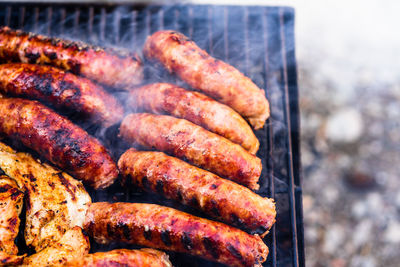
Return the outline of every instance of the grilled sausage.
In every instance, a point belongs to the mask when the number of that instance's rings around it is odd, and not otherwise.
[[[206,129],[222,136],[240,145],[246,149],[252,154],[256,154],[259,147],[259,142],[252,130],[245,120],[237,113],[229,107],[214,100],[204,95],[197,92],[188,91],[175,85],[166,83],[157,83],[144,86],[131,91],[127,102],[130,107],[135,107],[150,113],[171,115],[175,117],[182,118],[201,126]]]
[[[119,169],[124,178],[132,182],[133,185],[149,192],[154,192],[187,205],[200,209],[210,215],[223,221],[258,234],[266,234],[275,221],[276,212],[274,203],[272,199],[264,198],[258,195],[247,188],[225,179],[223,179],[207,171],[195,167],[185,162],[173,157],[168,156],[161,152],[151,152],[137,151],[131,148],[122,155],[118,162]]]
[[[105,188],[111,184],[117,177],[118,173],[116,165],[100,142],[82,129],[63,117],[36,101],[14,98],[2,98],[0,101],[0,133],[20,142],[26,146],[36,151],[45,158],[51,162],[77,178],[82,180],[97,189]]]
[[[130,250],[126,249],[117,249],[111,251],[103,252],[99,252],[85,255],[84,257],[75,259],[71,261],[67,262],[62,266],[67,267],[104,267],[102,266],[127,267],[173,267],[169,260],[168,255],[163,252],[157,250],[151,249]]]
[[[7,176],[3,175],[0,175],[0,241],[0,252],[2,252],[6,255],[16,255],[18,252],[18,248],[15,244],[14,241],[18,234],[20,222],[19,216],[22,210],[23,198],[24,194],[19,188],[16,182]],[[1,260],[0,263],[1,266]]]
[[[144,47],[144,55],[150,60],[155,60],[161,63],[170,73],[175,73],[184,81],[194,88],[231,107],[248,120],[252,126],[256,129],[262,128],[266,120],[269,116],[269,104],[265,96],[265,92],[258,87],[247,77],[230,65],[212,57],[205,51],[200,49],[196,44],[181,33],[165,30],[167,31],[159,31],[147,38]]]
[[[123,109],[116,99],[110,94],[105,91],[102,87],[97,85],[85,78],[76,76],[53,67],[21,63],[12,63],[0,65],[0,91],[8,95],[33,99],[49,104],[58,110],[77,113],[86,117],[96,123],[107,127],[120,121],[123,116]]]
[[[143,76],[142,65],[141,61],[137,55],[121,51],[107,50],[79,42],[75,42],[28,33],[17,30],[13,30],[7,27],[0,27],[0,60],[4,62],[19,62],[52,65],[71,72],[75,74],[84,76],[88,78],[111,87],[117,87],[123,89],[141,83]]]
[[[144,113],[130,114],[123,119],[120,129],[120,134],[126,141],[150,148],[165,152],[186,160],[200,167],[244,185],[255,191],[259,188],[258,182],[262,167],[260,159],[249,153],[239,145],[233,143],[228,140],[186,120],[163,115],[156,115]]]
[[[201,218],[170,208],[152,204],[134,203],[112,203],[98,202],[91,205],[88,211],[84,226],[85,231],[99,243],[105,244],[115,241],[141,245],[161,249],[186,253],[233,266],[259,266],[267,257],[268,249],[258,235],[251,235],[237,229],[218,222],[214,222]]]

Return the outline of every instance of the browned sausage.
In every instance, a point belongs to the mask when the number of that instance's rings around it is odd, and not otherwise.
[[[170,116],[149,114],[145,113],[139,113],[137,114],[130,114],[123,119],[120,129],[120,135],[129,142],[168,153],[179,158],[185,159],[193,164],[244,185],[256,191],[259,187],[258,182],[262,170],[261,160],[248,152],[240,146],[231,142],[227,139],[206,130],[201,127],[183,119],[178,119]]]
[[[107,127],[120,121],[123,116],[123,109],[116,99],[110,94],[105,91],[101,86],[97,85],[85,78],[76,76],[51,66],[44,66],[22,63],[0,64],[0,92],[13,96],[28,98],[38,100],[59,110],[76,113],[88,118],[96,123]]]
[[[110,49],[106,50],[79,42],[75,42],[28,33],[17,30],[13,30],[7,27],[0,27],[0,60],[4,62],[19,62],[52,65],[71,72],[75,74],[84,76],[88,78],[111,87],[116,87],[127,90],[130,86],[139,84],[143,79],[142,63],[136,54],[130,54],[126,52],[119,52]]]
[[[184,81],[194,88],[231,107],[248,120],[252,126],[256,129],[262,128],[266,120],[269,116],[269,104],[265,96],[265,92],[258,87],[247,77],[232,66],[210,56],[206,51],[202,50],[192,41],[182,34],[177,32],[167,30],[165,31],[159,31],[148,37],[144,46],[144,54],[148,59],[159,61],[170,73],[175,73]]]
[[[268,254],[268,249],[258,235],[251,235],[230,226],[201,218],[170,208],[152,204],[134,203],[113,203],[97,202],[90,206],[84,226],[85,231],[99,243],[106,244],[114,241],[118,241],[161,249],[187,253],[232,266],[261,266]]]
[[[81,258],[77,258],[71,261],[65,263],[63,266],[67,267],[103,267],[107,266],[122,267],[173,267],[167,255],[163,252],[157,250],[151,249],[130,250],[126,249],[117,249],[111,251],[103,252],[99,252],[91,254],[86,255]]]
[[[2,98],[0,101],[0,132],[12,139],[19,141],[26,146],[36,151],[45,158],[51,162],[77,178],[82,180],[97,189],[109,186],[117,177],[118,173],[116,165],[113,161],[103,145],[97,140],[85,131],[57,113],[36,101],[27,100],[18,98]]]
[[[259,147],[259,142],[252,130],[245,120],[236,112],[229,107],[214,100],[200,93],[186,90],[175,85],[166,83],[157,83],[144,86],[131,91],[127,103],[131,107],[137,108],[151,113],[172,115],[172,116],[185,119],[194,123],[210,131],[220,135],[242,146],[252,154],[256,154]]]
[[[144,190],[160,194],[166,197],[194,207],[200,209],[206,213],[225,222],[244,228],[254,233],[262,234],[269,230],[275,221],[276,212],[274,203],[272,199],[264,198],[258,195],[247,188],[225,179],[223,179],[207,171],[198,168],[176,158],[168,156],[161,152],[151,152],[137,151],[131,148],[122,155],[118,162],[119,169],[124,178],[130,180],[134,186],[140,187]]]

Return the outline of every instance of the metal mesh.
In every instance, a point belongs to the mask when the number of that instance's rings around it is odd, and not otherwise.
[[[48,35],[73,38],[104,46],[122,46],[139,52],[147,36],[160,29],[172,29],[180,31],[194,40],[201,47],[217,58],[228,62],[250,77],[260,88],[264,88],[271,105],[271,117],[264,128],[256,132],[261,144],[258,156],[262,159],[263,170],[260,182],[261,188],[258,193],[263,196],[275,198],[277,206],[277,222],[265,239],[270,251],[268,258],[264,266],[304,266],[303,224],[301,196],[301,170],[299,144],[299,118],[298,95],[294,47],[294,9],[283,7],[194,6],[110,6],[92,5],[0,4],[0,24]],[[130,189],[122,189],[118,184],[102,192],[90,192],[94,201],[132,201],[151,202],[175,207],[205,217],[206,215],[173,202]],[[219,265],[181,254],[170,253],[174,266],[219,266]],[[120,243],[109,246],[93,245],[92,251],[102,251],[122,246]],[[146,76],[153,81],[168,79],[165,75],[151,73]]]

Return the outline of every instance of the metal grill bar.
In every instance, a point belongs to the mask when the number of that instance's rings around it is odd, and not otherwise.
[[[270,249],[270,254],[264,266],[304,266],[304,248],[302,216],[299,134],[299,114],[296,70],[294,50],[294,11],[289,8],[261,7],[207,6],[116,6],[82,5],[10,4],[0,4],[0,22],[15,27],[47,34],[55,34],[100,44],[113,44],[140,51],[146,36],[160,29],[170,29],[177,30],[192,38],[204,49],[217,58],[224,60],[240,69],[262,88],[264,88],[271,105],[271,117],[264,128],[256,133],[261,145],[258,156],[263,160],[263,170],[260,181],[261,187],[259,195],[275,198],[278,212],[277,221],[265,240]],[[205,216],[190,208],[129,189],[124,191],[116,185],[107,191],[90,192],[94,201],[106,200],[115,201],[138,201],[153,202],[173,207],[201,216]],[[179,254],[171,253],[171,258],[176,266],[221,266],[206,261]],[[115,248],[93,244],[93,251]],[[179,79],[162,77],[158,79],[169,79],[179,83]]]

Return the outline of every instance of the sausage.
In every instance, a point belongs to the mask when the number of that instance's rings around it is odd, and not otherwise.
[[[43,65],[51,65],[71,72],[77,75],[81,75],[105,85],[123,89],[128,89],[130,86],[139,84],[143,78],[142,62],[137,55],[126,51],[118,51],[109,49],[105,50],[102,48],[85,44],[80,42],[76,42],[29,33],[18,30],[13,30],[8,27],[0,27],[0,61],[5,62],[16,62],[31,63]]]
[[[262,170],[261,160],[248,152],[240,146],[231,142],[227,139],[206,130],[201,127],[183,119],[178,119],[170,116],[149,114],[145,113],[127,115],[123,120],[120,127],[120,134],[126,141],[146,147],[156,149],[186,160],[195,165],[246,186],[253,190],[259,189],[258,181]]]
[[[97,243],[105,244],[115,241],[173,251],[186,253],[233,266],[261,266],[268,254],[268,249],[259,236],[248,234],[240,230],[221,223],[204,219],[167,207],[152,204],[134,203],[114,203],[99,202],[91,204],[84,225],[85,230]]]
[[[275,205],[272,199],[264,198],[258,195],[247,188],[225,179],[223,179],[207,171],[198,168],[176,158],[168,156],[161,152],[153,152],[137,151],[131,148],[122,155],[118,162],[118,166],[121,173],[125,180],[129,180],[135,186],[149,192],[157,193],[166,197],[201,210],[213,217],[217,218],[223,221],[248,230],[253,234],[266,234],[275,221],[276,214]]]
[[[115,163],[102,144],[88,133],[65,118],[59,115],[49,108],[36,101],[28,100],[17,98],[2,98],[0,101],[0,132],[11,139],[20,141],[22,144],[34,150],[49,161],[58,166],[76,178],[80,179],[97,189],[101,189],[109,186],[118,177],[118,171]]]
[[[145,43],[143,51],[145,57],[151,61],[159,61],[170,73],[175,73],[184,81],[194,88],[231,107],[248,120],[255,129],[261,129],[269,115],[269,104],[265,96],[265,92],[256,85],[248,78],[231,65],[211,57],[206,51],[202,50],[192,41],[182,34],[174,31],[166,30],[164,31],[159,31],[148,37]]]
[[[121,249],[115,249],[115,250],[104,252],[99,252],[91,254],[86,255],[81,258],[77,258],[71,261],[67,262],[62,266],[67,267],[95,267],[110,266],[133,267],[173,267],[169,260],[168,255],[163,252],[157,250],[151,249],[140,249],[135,250]]]
[[[164,83],[156,83],[144,86],[131,91],[128,98],[127,103],[130,107],[134,107],[150,113],[171,115],[178,118],[182,118],[192,122],[210,131],[220,135],[240,145],[253,154],[257,153],[259,146],[259,142],[251,128],[243,118],[236,112],[229,107],[214,100],[200,93],[189,91],[172,84]]]
[[[45,104],[49,104],[58,110],[65,111],[69,113],[76,113],[89,119],[95,123],[100,124],[107,127],[118,122],[122,119],[124,111],[120,103],[112,95],[108,93],[100,86],[95,84],[88,79],[71,74],[51,66],[44,66],[22,63],[10,63],[0,65],[0,92],[8,95],[38,100]]]

